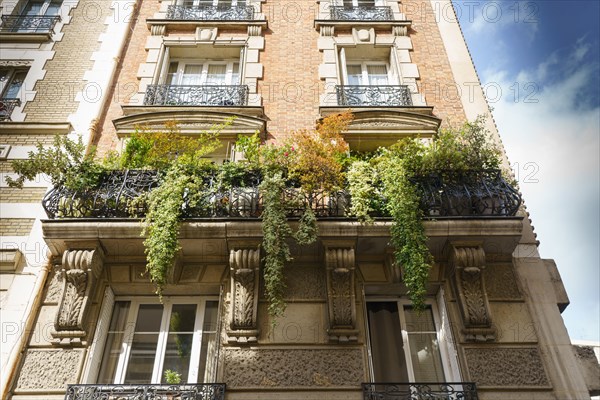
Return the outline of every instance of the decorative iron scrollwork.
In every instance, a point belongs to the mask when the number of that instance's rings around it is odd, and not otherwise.
[[[167,399],[182,400],[186,399],[203,400],[225,400],[226,385],[219,383],[213,383],[211,384],[201,384],[145,385],[140,384],[132,385],[125,384],[117,385],[90,384],[82,385],[68,385],[64,400],[148,400]]]
[[[406,106],[412,106],[412,100],[409,87],[406,85],[354,85],[350,86],[344,85],[336,85],[337,102],[339,106],[363,107],[378,106],[393,106],[397,107]]]
[[[372,21],[390,21],[394,19],[391,7],[387,6],[358,6],[354,7],[338,6],[329,6],[331,20],[349,20]]]
[[[10,121],[12,113],[16,107],[21,105],[20,99],[0,99],[0,121]]]
[[[206,6],[197,6],[169,5],[167,11],[166,19],[173,20],[203,20],[226,21],[249,20],[254,20],[254,10],[253,6],[241,5],[228,5]]]
[[[478,400],[477,388],[475,383],[467,382],[459,382],[455,383],[362,383],[363,399],[366,400],[420,400],[430,399],[459,400]]]
[[[246,85],[174,85],[160,84],[158,85],[148,85],[144,100],[144,105],[149,106],[242,106],[247,105],[249,92],[249,87]]]
[[[421,207],[425,212],[425,216],[433,217],[474,216],[514,216],[519,208],[522,200],[520,194],[503,177],[500,170],[482,170],[480,171],[466,171],[462,172],[450,171],[442,171],[411,179],[418,187],[421,193]]]
[[[59,16],[30,16],[26,15],[12,16],[5,16],[7,15],[1,17],[2,25],[0,28],[0,32],[27,33],[48,33],[52,31],[57,22],[61,20]]]

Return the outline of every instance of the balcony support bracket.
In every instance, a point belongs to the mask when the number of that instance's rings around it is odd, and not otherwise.
[[[329,320],[329,327],[327,331],[330,341],[342,343],[351,342],[356,342],[358,338],[358,331],[356,327],[355,270],[355,251],[353,245],[324,241],[327,284],[327,289]]]
[[[463,327],[462,331],[467,341],[480,342],[494,341],[496,337],[496,330],[493,326],[484,278],[485,264],[485,252],[481,243],[452,243],[451,248],[450,260],[452,279],[452,284],[459,306],[463,322]]]
[[[85,327],[86,318],[95,293],[96,282],[102,271],[104,256],[104,250],[99,246],[83,249],[78,248],[66,250],[62,256],[62,262],[58,269],[62,277],[62,289],[58,308],[54,323],[54,328],[51,332],[55,344],[66,345],[86,345],[84,340],[87,334]]]
[[[230,261],[231,305],[227,332],[228,338],[228,342],[241,344],[246,343],[256,343],[259,332],[257,328],[257,318],[260,261],[260,250],[258,245],[237,246],[230,250]]]

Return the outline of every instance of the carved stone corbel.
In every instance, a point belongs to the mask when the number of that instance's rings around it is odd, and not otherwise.
[[[329,340],[339,342],[352,342],[357,341],[358,331],[356,328],[356,318],[355,279],[355,253],[353,247],[345,248],[326,247],[325,254],[327,275],[327,287],[329,322],[329,327],[327,331],[329,336]]]
[[[104,251],[100,248],[85,250],[66,250],[63,254],[59,272],[62,276],[62,286],[58,308],[54,323],[54,329],[51,333],[57,344],[85,344],[82,340],[87,334],[84,328],[90,303],[95,291],[95,282],[102,271]]]
[[[256,342],[259,332],[257,328],[257,316],[259,283],[260,251],[257,247],[247,249],[234,249],[230,250],[230,270],[231,292],[231,309],[230,318],[227,331],[228,341],[232,343],[247,343]]]
[[[484,279],[485,261],[485,253],[482,245],[452,245],[450,260],[453,272],[452,280],[461,313],[464,326],[463,331],[467,341],[485,342],[495,340],[496,336],[496,330],[492,325],[492,321]]]

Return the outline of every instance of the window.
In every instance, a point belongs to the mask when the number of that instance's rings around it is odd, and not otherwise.
[[[0,121],[6,120],[10,120],[14,108],[20,105],[21,89],[24,83],[28,70],[27,68],[0,68]]]
[[[187,298],[164,297],[162,305],[155,299],[136,299],[115,301],[97,382],[108,384],[152,384],[165,383],[164,372],[170,370],[181,373],[181,383],[206,383],[214,379],[217,344],[217,321],[218,301]]]
[[[209,6],[218,6],[221,8],[229,8],[237,6],[241,6],[246,5],[246,0],[184,0],[180,3],[186,7]]]
[[[352,63],[347,64],[346,68],[347,74],[347,85],[363,85],[370,86],[389,85],[391,80],[388,73],[389,69],[386,63],[371,63],[364,62],[356,64]]]
[[[374,382],[446,382],[448,377],[452,376],[448,352],[440,337],[437,318],[437,310],[434,304],[428,304],[423,312],[419,314],[414,310],[410,304],[398,301],[368,301],[367,305],[370,345],[370,356]]]
[[[238,85],[240,80],[239,71],[239,62],[227,61],[217,62],[219,61],[170,61],[169,68],[166,77],[166,83],[172,85]]]
[[[12,31],[25,33],[30,32],[49,32],[53,27],[59,15],[62,4],[62,0],[30,0],[24,4],[17,16],[12,17],[5,21],[5,28]]]

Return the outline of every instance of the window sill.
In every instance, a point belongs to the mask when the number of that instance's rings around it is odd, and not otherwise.
[[[150,18],[145,20],[149,30],[154,26],[165,26],[167,31],[170,29],[175,30],[193,30],[198,27],[216,27],[225,29],[245,29],[249,26],[260,26],[264,29],[267,29],[268,24],[266,19],[254,20],[181,20]]]
[[[340,28],[350,28],[369,27],[384,29],[390,29],[394,27],[405,27],[410,28],[412,21],[410,20],[387,20],[383,21],[363,20],[342,20],[320,19],[315,19],[314,22],[315,29],[319,30],[322,26],[332,26]]]
[[[53,31],[43,32],[0,32],[0,42],[5,43],[43,43],[49,41],[52,37]]]

